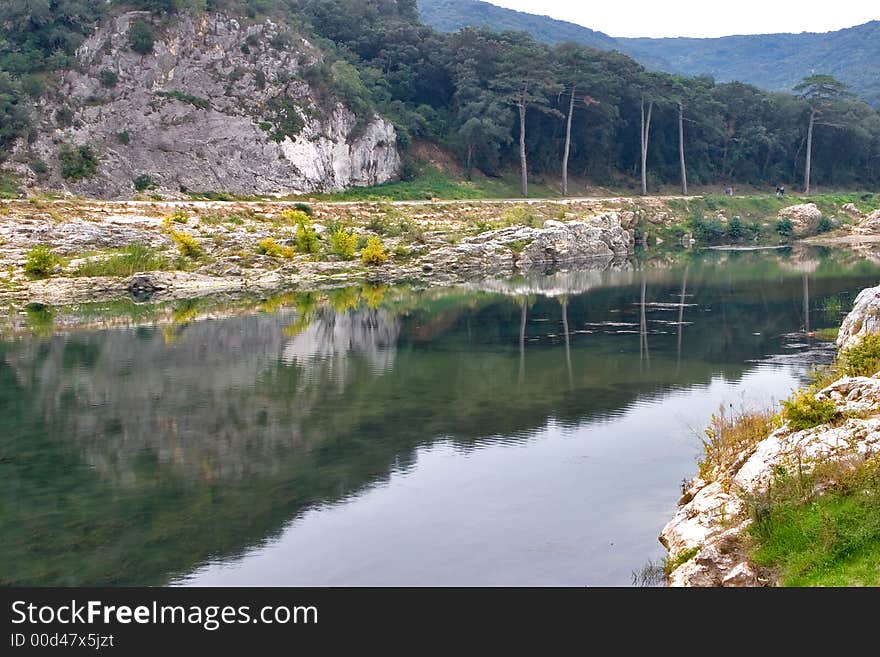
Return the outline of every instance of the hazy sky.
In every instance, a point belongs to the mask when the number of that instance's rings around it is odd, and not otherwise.
[[[816,0],[734,0],[729,2],[702,0],[489,0],[492,4],[569,21],[615,36],[713,36],[785,32],[826,32],[856,25],[880,18],[880,3],[876,0],[838,0],[830,2],[820,2]]]

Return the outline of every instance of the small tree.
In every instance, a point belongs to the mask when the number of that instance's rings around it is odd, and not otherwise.
[[[830,75],[822,74],[815,74],[805,78],[794,88],[809,104],[809,118],[807,136],[807,146],[804,181],[805,193],[809,194],[811,190],[812,151],[814,127],[820,125],[838,127],[840,125],[827,121],[833,114],[838,101],[848,96],[847,86]]]

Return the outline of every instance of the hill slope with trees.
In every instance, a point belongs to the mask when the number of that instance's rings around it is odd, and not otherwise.
[[[434,143],[457,156],[463,168],[494,176],[514,170],[522,174],[522,192],[527,193],[531,177],[556,179],[564,174],[596,184],[652,192],[662,184],[737,184],[802,186],[808,170],[813,188],[872,188],[880,184],[880,114],[835,84],[836,93],[818,100],[808,94],[770,93],[740,82],[719,83],[708,77],[691,78],[651,71],[624,54],[572,44],[547,45],[522,32],[469,28],[450,34],[437,31],[420,22],[416,0],[143,0],[100,6],[78,0],[49,0],[50,12],[36,15],[33,2],[14,0],[1,8],[0,109],[5,155],[28,161],[28,144],[40,140],[40,130],[79,149],[84,133],[58,124],[35,123],[36,100],[59,95],[60,73],[71,68],[78,45],[106,15],[134,8],[152,10],[151,24],[160,37],[163,27],[176,24],[182,15],[225,12],[245,27],[270,19],[306,40],[322,54],[306,65],[272,72],[264,84],[291,89],[305,82],[327,100],[344,102],[361,121],[377,113],[394,124],[399,149],[404,153],[403,178],[413,177],[418,169],[406,154],[413,141]],[[290,121],[309,119],[304,110],[291,108]],[[282,145],[299,143],[296,133],[279,136]],[[71,106],[72,118],[74,124],[84,110]],[[253,59],[243,43],[237,55]],[[180,94],[194,93],[181,82]],[[291,48],[280,41],[272,47]],[[100,160],[100,148],[90,153]]]
[[[873,21],[856,27],[825,33],[774,34],[704,38],[616,38],[572,23],[495,6],[479,0],[419,0],[420,14],[425,23],[439,30],[450,32],[469,26],[526,31],[539,41],[552,45],[567,42],[603,49],[616,50],[630,55],[649,68],[689,76],[709,75],[721,82],[741,81],[772,91],[791,91],[803,78],[816,72],[831,74],[850,86],[853,91],[875,107],[880,108],[880,21]]]

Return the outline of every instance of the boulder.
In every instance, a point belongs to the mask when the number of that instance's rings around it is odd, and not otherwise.
[[[875,234],[880,232],[880,210],[875,210],[867,215],[856,227],[856,232],[863,234]]]
[[[844,213],[853,218],[861,218],[862,214],[856,205],[852,203],[846,203],[841,208]]]
[[[822,217],[822,211],[813,203],[796,205],[787,207],[779,211],[778,216],[781,219],[788,219],[792,222],[793,228],[793,234],[798,237],[805,236],[816,232]]]
[[[525,270],[545,266],[600,259],[608,260],[631,254],[633,242],[632,235],[622,227],[619,214],[614,211],[582,220],[563,222],[552,220],[547,221],[542,228],[515,226],[486,232],[464,240],[458,245],[437,251],[431,256],[433,266],[446,269],[493,271],[509,268]]]
[[[852,309],[843,322],[837,338],[837,346],[844,350],[856,345],[866,335],[880,333],[880,286],[865,289],[857,296]]]

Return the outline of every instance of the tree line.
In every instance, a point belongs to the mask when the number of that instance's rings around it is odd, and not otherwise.
[[[478,169],[491,177],[512,168],[520,171],[523,195],[527,194],[530,175],[561,177],[564,193],[573,175],[607,187],[635,184],[646,194],[663,184],[679,184],[684,194],[690,185],[720,185],[872,187],[880,183],[880,115],[829,76],[817,75],[805,80],[796,94],[769,93],[739,82],[718,84],[708,77],[689,78],[647,70],[626,55],[569,44],[547,47],[525,33],[469,28],[447,35],[420,24],[416,0],[139,0],[106,5],[85,0],[8,0],[0,10],[0,148],[27,131],[29,102],[51,84],[51,71],[71,65],[72,52],[104,12],[120,8],[139,8],[166,15],[179,11],[233,11],[256,19],[268,14],[309,37],[326,52],[325,60],[304,73],[310,83],[328,89],[362,114],[378,111],[396,124],[404,151],[413,139],[430,140],[456,152],[467,172]]]

